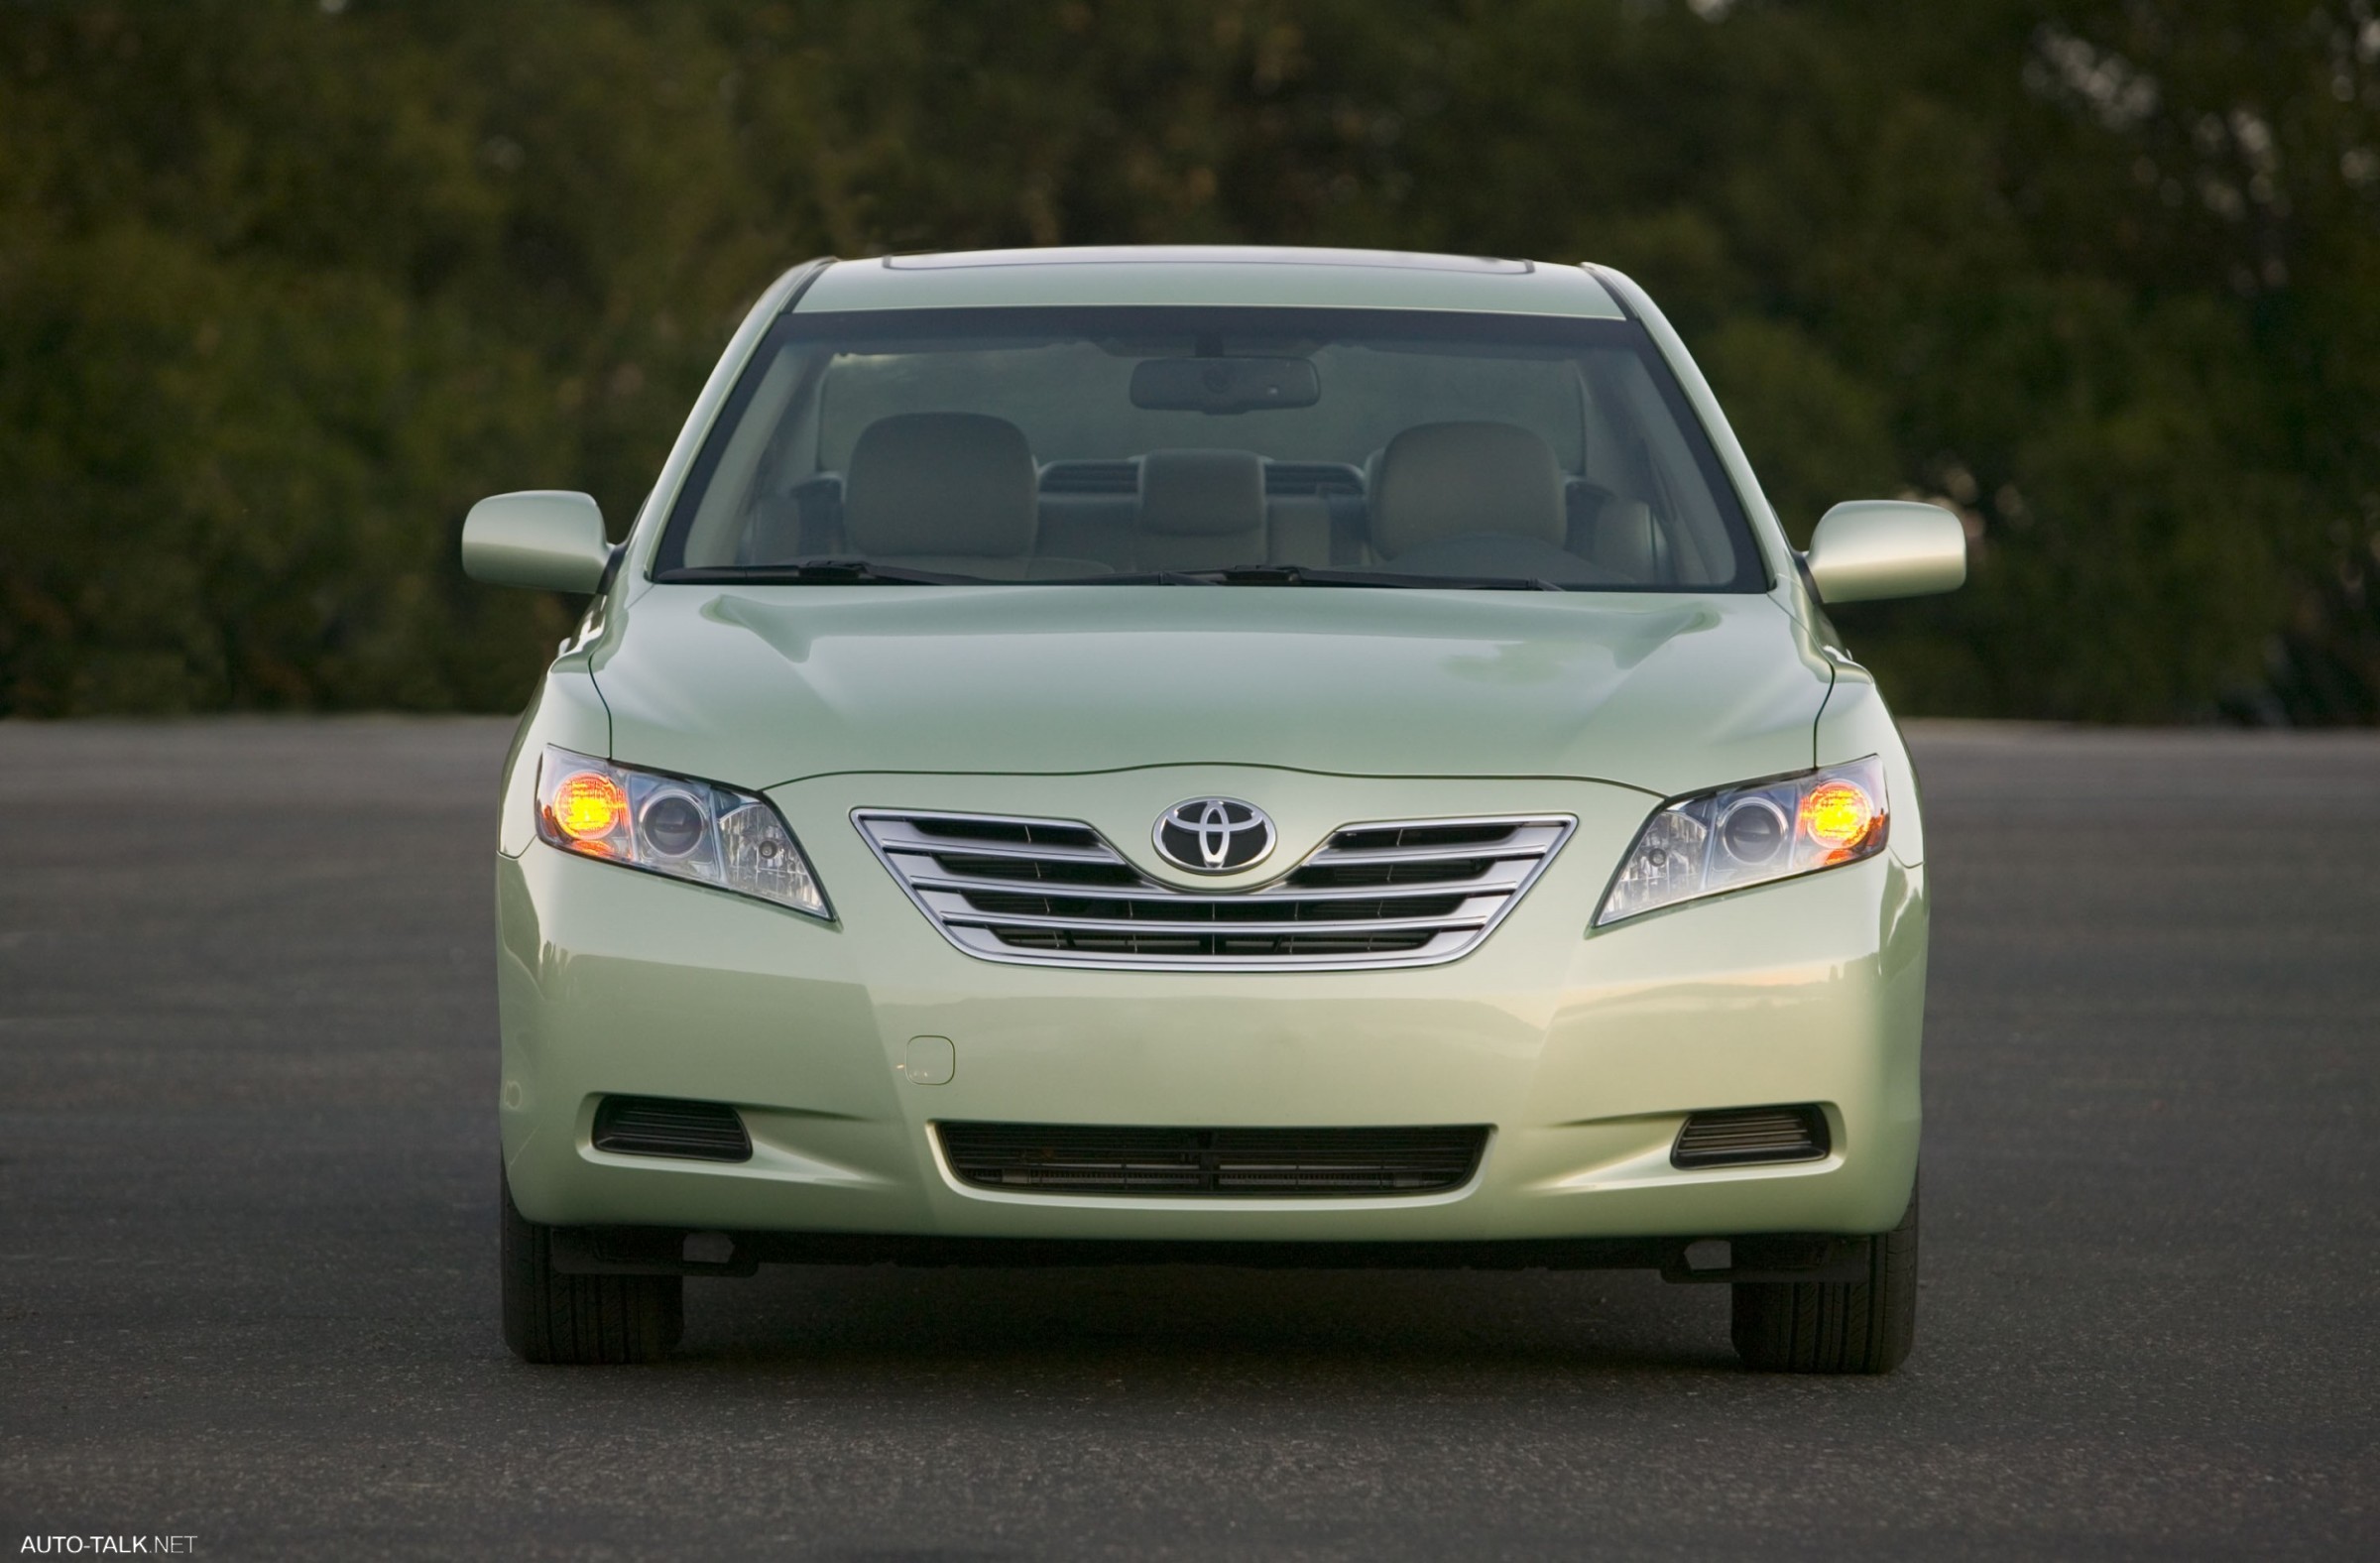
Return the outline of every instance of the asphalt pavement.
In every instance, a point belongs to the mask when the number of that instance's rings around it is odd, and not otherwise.
[[[1631,1274],[818,1269],[690,1282],[683,1353],[650,1370],[536,1370],[507,1356],[496,1327],[490,853],[502,721],[0,725],[0,1557],[70,1537],[186,1535],[194,1557],[1467,1558],[1573,1556],[2086,1558],[2380,1555],[2380,734],[2106,733],[1949,724],[1916,729],[1937,892],[1927,1072],[1925,1274],[1916,1353],[1895,1377],[1828,1382],[1746,1374],[1726,1349],[1726,1291]]]

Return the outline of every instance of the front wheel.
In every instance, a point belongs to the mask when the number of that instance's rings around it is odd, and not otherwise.
[[[1732,1342],[1745,1364],[1755,1370],[1819,1374],[1880,1374],[1892,1372],[1907,1356],[1914,1342],[1919,1247],[1919,1199],[1916,1187],[1898,1227],[1872,1240],[1865,1278],[1836,1282],[1740,1282],[1732,1285]]]
[[[682,1277],[677,1275],[591,1275],[562,1273],[551,1268],[549,1228],[523,1218],[511,1197],[508,1180],[502,1189],[501,1281],[503,1330],[508,1347],[524,1361],[540,1364],[619,1364],[651,1362],[663,1357],[682,1335]]]

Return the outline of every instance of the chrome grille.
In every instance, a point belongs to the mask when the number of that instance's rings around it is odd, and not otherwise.
[[[995,961],[1135,969],[1254,970],[1419,966],[1451,961],[1474,949],[1512,907],[1576,827],[1568,815],[1364,823],[1345,825],[1281,877],[1250,891],[1185,890],[1153,880],[1091,827],[1078,821],[864,809],[852,815],[862,834],[916,904],[956,947]]]

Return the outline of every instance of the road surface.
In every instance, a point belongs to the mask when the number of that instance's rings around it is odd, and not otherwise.
[[[0,727],[0,1554],[30,1535],[193,1535],[196,1557],[2380,1557],[2380,734],[2088,733],[1952,724],[1917,728],[1938,902],[1929,1041],[1925,1273],[1918,1351],[1885,1381],[1806,1381],[1742,1373],[1726,1347],[1726,1292],[1634,1274],[787,1270],[689,1284],[685,1351],[655,1370],[535,1370],[504,1354],[494,1311],[492,792],[509,723],[375,720]]]

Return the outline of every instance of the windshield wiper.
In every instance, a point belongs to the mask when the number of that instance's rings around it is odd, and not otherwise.
[[[655,574],[660,583],[782,584],[916,584],[1283,586],[1564,591],[1563,586],[1535,577],[1424,575],[1378,570],[1322,569],[1290,564],[1237,566],[1213,570],[1140,572],[1047,580],[999,580],[961,573],[919,570],[877,564],[861,558],[823,558],[773,564],[685,566]]]
[[[1283,564],[1186,572],[1189,579],[1220,585],[1272,585],[1334,587],[1401,587],[1405,588],[1561,591],[1566,588],[1535,577],[1427,575],[1378,570],[1321,569]]]
[[[665,583],[818,584],[1005,584],[969,574],[918,570],[876,564],[861,558],[827,558],[773,564],[710,566],[685,566],[657,573],[654,579]]]

